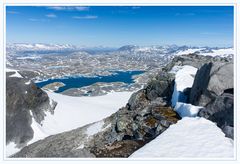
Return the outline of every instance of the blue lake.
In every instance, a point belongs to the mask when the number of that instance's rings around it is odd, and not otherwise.
[[[44,81],[36,83],[36,84],[38,87],[42,87],[48,84],[55,82],[61,82],[65,84],[65,86],[61,87],[56,91],[55,92],[59,93],[71,88],[78,88],[91,85],[98,82],[109,82],[107,83],[116,82],[123,82],[127,84],[135,83],[134,82],[132,76],[134,75],[138,75],[144,73],[144,71],[128,71],[124,72],[118,71],[113,73],[117,73],[109,76],[85,77],[81,77],[83,76],[77,77],[69,77],[58,79],[49,79],[46,81]]]

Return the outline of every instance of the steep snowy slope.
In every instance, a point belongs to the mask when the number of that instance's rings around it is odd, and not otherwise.
[[[121,107],[125,105],[132,93],[133,92],[114,92],[103,96],[89,97],[72,97],[50,92],[47,92],[50,98],[57,102],[58,104],[55,108],[53,116],[51,113],[46,113],[47,115],[43,121],[41,126],[39,125],[34,127],[34,132],[38,127],[46,136],[62,132],[74,129],[90,123],[92,123],[101,120],[115,112]],[[33,140],[38,140],[37,136],[40,136],[36,133]]]

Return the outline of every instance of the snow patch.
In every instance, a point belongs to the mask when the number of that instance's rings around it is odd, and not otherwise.
[[[39,56],[26,56],[22,57],[17,57],[18,60],[22,60],[31,59],[38,59],[42,57]]]
[[[6,157],[8,157],[17,152],[21,150],[15,146],[17,145],[13,142],[9,142],[11,143],[7,144],[6,149]]]
[[[87,128],[86,134],[89,136],[92,136],[98,133],[99,132],[103,131],[108,128],[111,127],[111,123],[109,124],[105,127],[103,127],[104,125],[104,121],[100,121],[95,123],[94,124]]]
[[[31,80],[28,81],[24,83],[27,85],[28,85],[32,82],[31,81]]]
[[[89,136],[93,136],[93,135],[98,133],[98,132],[102,131],[102,126],[103,128],[104,122],[102,121],[98,122],[97,122],[92,125],[91,126],[87,128],[86,134]]]
[[[84,144],[81,144],[80,146],[75,149],[83,149],[84,148]]]
[[[32,140],[28,142],[28,145],[37,141],[46,137],[46,135],[43,129],[42,129],[40,124],[36,122],[33,116],[32,111],[30,111],[30,115],[32,116],[32,122],[31,126],[34,132]]]
[[[190,49],[180,51],[175,54],[176,56],[180,56],[181,55],[194,53],[198,51],[202,50],[202,48],[188,48]]]
[[[186,88],[191,88],[193,84],[194,80],[194,77],[198,69],[192,66],[187,65],[183,66],[180,70],[179,67],[173,69],[173,71],[175,70],[179,70],[174,72],[176,72],[175,79],[174,91],[173,93],[171,103],[172,101],[172,106],[175,107],[176,103],[179,101],[184,102],[186,101],[186,97],[184,97],[183,92]]]
[[[204,108],[203,107],[199,106],[193,106],[195,105],[179,102],[177,102],[175,107],[174,110],[182,117],[196,117],[200,109]]]
[[[234,152],[234,148],[231,139],[225,137],[225,134],[212,122],[203,118],[194,118],[186,117],[170,127],[155,139],[138,150],[131,155],[130,158],[233,158]]]
[[[23,78],[18,72],[18,70],[6,68],[6,72],[16,72],[8,77],[14,77]]]

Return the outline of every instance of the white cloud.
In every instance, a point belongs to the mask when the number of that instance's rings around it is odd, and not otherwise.
[[[204,35],[219,35],[219,33],[211,32],[202,32],[199,34]]]
[[[19,12],[15,11],[7,11],[8,14],[21,14]]]
[[[133,6],[132,9],[140,9],[142,7],[138,6]]]
[[[47,16],[45,17],[52,18],[56,18],[57,16],[55,14],[51,13],[44,16]]]
[[[30,18],[27,20],[34,22],[45,22],[49,20],[46,19],[38,19],[34,18]]]
[[[71,18],[76,19],[97,19],[99,17],[97,16],[92,15],[89,15],[85,16],[74,16]]]
[[[197,14],[193,13],[176,13],[175,16],[195,16]]]
[[[89,9],[89,7],[83,6],[52,6],[47,8],[49,9],[61,11],[88,11]]]

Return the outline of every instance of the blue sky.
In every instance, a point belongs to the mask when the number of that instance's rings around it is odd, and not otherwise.
[[[83,6],[46,6],[42,7],[38,6],[6,6],[6,21],[7,43],[46,43],[71,44],[79,46],[99,46],[118,47],[129,44],[140,45],[161,45],[174,44],[181,45],[221,47],[233,45],[233,6],[142,6]]]

